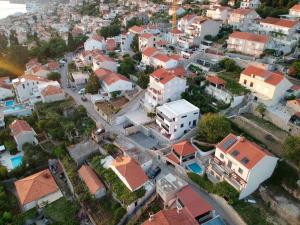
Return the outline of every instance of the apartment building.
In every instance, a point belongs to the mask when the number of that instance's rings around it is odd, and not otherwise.
[[[171,102],[170,102],[156,108],[156,123],[161,127],[161,133],[167,137],[171,140],[178,139],[183,135],[196,126],[198,121],[200,112],[199,108],[195,106],[187,101],[183,99]]]
[[[150,33],[144,33],[139,36],[139,49],[141,52],[148,47],[156,47],[155,44],[155,43],[158,39],[159,38],[154,35]]]
[[[260,0],[243,0],[242,2],[241,0],[240,7],[241,8],[249,8],[254,9],[258,8],[261,4]]]
[[[228,24],[233,26],[236,29],[238,29],[242,31],[246,31],[249,30],[249,27],[256,23],[257,20],[261,18],[260,17],[254,9],[250,9],[248,8],[244,9],[240,8],[232,11],[230,15],[228,20]]]
[[[101,50],[105,50],[105,44],[106,46],[105,40],[104,38],[98,35],[95,34],[93,35],[84,43],[84,47],[85,51],[91,51],[96,49]]]
[[[281,74],[277,72],[273,72],[257,67],[253,66],[249,66],[241,72],[239,83],[250,90],[251,90],[253,97],[254,95],[254,100],[261,102],[267,105],[274,105],[278,103],[284,96],[287,90],[288,90],[294,85]]]
[[[214,182],[226,181],[237,190],[240,192],[239,199],[242,199],[253,193],[259,186],[263,182],[271,176],[276,166],[278,158],[274,157],[271,153],[262,148],[255,143],[251,142],[245,138],[232,134],[230,134],[222,140],[219,144],[217,144],[215,153],[211,160],[207,169],[207,174],[209,179]]]
[[[270,37],[263,35],[259,35],[247,32],[233,32],[233,33],[229,35],[229,37],[227,41],[227,49],[231,51],[235,51],[240,52],[244,54],[255,56],[257,57],[261,55],[267,47],[270,41]]]
[[[186,15],[180,19],[179,18],[178,25],[178,29],[183,32],[185,32],[186,29],[191,25],[195,18],[196,20],[197,16],[196,14],[188,14]]]
[[[167,70],[163,68],[158,69],[151,74],[150,77],[149,86],[145,95],[145,100],[144,104],[146,108],[150,111],[154,110],[155,106],[161,105],[169,101],[173,101],[177,100],[181,98],[181,94],[185,91],[187,86],[186,83],[186,78],[184,77],[186,72],[183,67]]]
[[[224,23],[227,23],[230,13],[231,9],[228,7],[221,6],[217,5],[211,5],[209,9],[207,9],[206,14],[207,17],[216,20],[220,20]]]

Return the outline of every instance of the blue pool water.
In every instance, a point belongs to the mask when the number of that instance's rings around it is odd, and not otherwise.
[[[8,113],[19,111],[25,109],[25,106],[23,105],[16,105],[18,106],[13,106],[8,108],[3,111],[3,112],[7,114]]]
[[[9,101],[5,101],[5,105],[6,107],[10,107],[14,105],[15,103],[15,101],[13,100],[7,100]]]
[[[201,174],[203,173],[203,169],[199,164],[195,162],[196,163],[194,163],[187,165],[188,169],[193,172],[197,174]]]
[[[13,169],[21,165],[23,160],[23,156],[21,155],[13,157],[10,159],[12,163]]]

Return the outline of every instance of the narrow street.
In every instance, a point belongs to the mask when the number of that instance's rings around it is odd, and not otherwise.
[[[138,145],[128,138],[123,135],[118,127],[113,127],[100,116],[94,108],[91,102],[87,101],[83,102],[81,99],[81,95],[71,89],[67,87],[68,83],[67,77],[68,75],[68,68],[67,64],[61,68],[61,82],[62,86],[66,93],[72,97],[77,104],[85,107],[87,111],[89,116],[96,122],[100,122],[104,127],[108,131],[114,133],[127,140],[142,150],[144,153],[149,155],[151,153],[147,149],[142,146]],[[231,208],[226,205],[222,204],[214,199],[212,196],[205,191],[201,189],[189,179],[178,174],[176,174],[190,184],[191,186],[198,194],[215,208],[217,214],[221,216],[225,220],[227,224],[233,225],[237,225],[241,224],[241,220],[239,216]],[[158,164],[162,170],[162,174],[172,173],[176,173],[175,171],[164,164],[159,163],[156,159],[154,155],[151,157],[155,160],[154,164]],[[65,58],[67,58],[69,63],[70,59],[70,56]],[[188,135],[189,138],[192,135]],[[140,96],[137,97],[140,98]]]

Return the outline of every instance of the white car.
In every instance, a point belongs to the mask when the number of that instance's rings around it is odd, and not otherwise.
[[[85,93],[85,88],[83,88],[79,90],[78,93],[79,94],[81,95]]]

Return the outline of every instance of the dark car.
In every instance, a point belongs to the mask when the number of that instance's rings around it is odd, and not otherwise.
[[[157,175],[158,177],[158,175],[161,171],[161,168],[159,167],[158,167],[154,168],[154,169],[149,171],[148,176],[150,179],[154,179]]]
[[[81,96],[81,100],[85,102],[86,100],[87,102],[87,100],[86,96],[82,95],[84,96]]]

